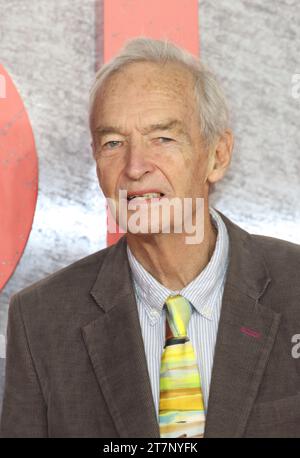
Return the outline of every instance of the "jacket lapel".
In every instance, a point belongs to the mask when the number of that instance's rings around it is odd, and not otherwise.
[[[143,341],[130,273],[130,269],[127,258],[125,237],[121,237],[117,244],[109,248],[91,293],[101,310],[97,319],[89,323],[82,328],[83,338],[100,387],[120,437],[160,437],[158,424],[156,416]]]
[[[224,291],[216,344],[215,349],[204,437],[241,437],[245,431],[247,420],[255,399],[278,329],[281,315],[265,305],[260,304],[260,300],[270,282],[269,274],[259,247],[252,236],[234,224],[220,212],[229,234],[230,244],[229,263]]]

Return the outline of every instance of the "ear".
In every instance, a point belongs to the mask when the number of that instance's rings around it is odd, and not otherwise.
[[[215,183],[223,178],[230,164],[231,160],[234,141],[234,137],[232,132],[229,128],[221,135],[215,144],[213,149],[210,153],[210,157],[208,163],[206,179],[211,184]]]

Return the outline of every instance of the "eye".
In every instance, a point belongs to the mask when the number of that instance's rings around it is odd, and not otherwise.
[[[172,139],[167,137],[158,137],[158,140],[163,140],[159,143],[167,143],[175,140]]]
[[[119,146],[117,145],[122,142],[119,141],[110,141],[106,142],[103,146],[103,147],[107,147],[109,149],[114,149],[115,146]]]

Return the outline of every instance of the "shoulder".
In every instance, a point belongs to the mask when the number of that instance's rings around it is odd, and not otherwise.
[[[300,245],[295,243],[280,239],[263,235],[251,234],[251,238],[259,248],[264,256],[267,263],[271,270],[278,268],[285,269],[286,271],[290,271],[297,268],[298,269],[297,273],[299,276],[300,258]]]
[[[256,256],[261,254],[264,258],[270,269],[284,269],[289,270],[297,267],[299,270],[300,256],[300,245],[295,243],[269,236],[258,234],[253,234],[247,231],[234,222],[221,212],[217,210],[222,219],[225,224],[230,236],[231,241],[240,249],[246,243],[248,248],[247,255],[251,256],[252,254]]]
[[[271,282],[267,290],[265,300],[269,301],[273,308],[285,314],[286,318],[289,316],[290,324],[300,323],[300,310],[299,306],[300,294],[300,245],[287,241],[271,237],[259,235],[251,235],[252,240],[255,241],[255,249],[263,256],[265,265],[267,269]]]
[[[19,305],[22,311],[28,313],[32,312],[33,314],[39,311],[48,309],[53,311],[64,308],[75,307],[79,303],[86,300],[95,281],[99,270],[108,253],[113,249],[113,245],[80,259],[73,263],[26,287],[12,296],[10,304],[10,313],[13,313],[13,309]]]

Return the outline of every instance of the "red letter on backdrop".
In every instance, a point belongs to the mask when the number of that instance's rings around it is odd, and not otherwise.
[[[31,228],[36,204],[38,183],[38,166],[34,139],[29,119],[23,103],[12,81],[4,68],[0,63],[0,82],[1,86],[0,95],[0,291],[12,274],[24,250]]]
[[[103,0],[103,11],[96,10],[96,14],[103,14],[103,48],[104,63],[111,59],[124,44],[127,39],[141,35],[159,39],[168,38],[197,56],[199,52],[198,11],[198,0]],[[107,244],[110,245],[116,242],[123,234],[113,234],[107,233]],[[97,45],[98,50],[102,44],[101,40],[102,38],[100,33],[96,33],[98,42]]]

